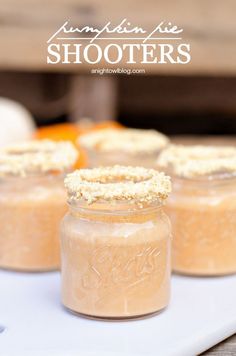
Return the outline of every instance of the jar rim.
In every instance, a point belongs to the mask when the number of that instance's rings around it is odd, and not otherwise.
[[[100,201],[111,202],[130,202],[134,201],[140,205],[151,204],[156,201],[163,202],[168,196],[171,190],[171,184],[170,177],[161,172],[151,169],[147,169],[142,167],[120,166],[116,165],[111,167],[104,167],[89,169],[84,169],[78,170],[68,175],[65,180],[65,186],[67,190],[69,199],[70,202],[83,200],[90,204]]]
[[[63,172],[73,167],[78,157],[78,152],[73,144],[68,141],[61,141],[57,142],[49,140],[34,140],[32,141],[27,141],[16,144],[8,145],[0,150],[0,177],[11,176],[21,176],[21,177],[40,174],[44,174],[50,172]]]
[[[147,153],[153,153],[158,152],[165,147],[166,147],[169,142],[168,137],[160,132],[155,130],[148,130],[128,128],[105,128],[100,130],[83,134],[78,140],[79,144],[86,149],[92,149],[96,151],[96,152],[105,153],[113,152],[118,150],[124,153],[132,154]]]
[[[181,178],[192,179],[205,179],[210,177],[210,180],[225,177],[236,176],[236,147],[232,146],[217,146],[191,145],[187,146],[181,145],[176,145],[172,144],[161,152],[157,160],[157,165],[169,172],[170,175],[177,176]]]

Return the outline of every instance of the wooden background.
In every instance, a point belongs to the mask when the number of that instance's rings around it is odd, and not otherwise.
[[[163,114],[192,116],[191,114],[207,116],[226,116],[235,121],[236,109],[236,23],[235,19],[236,7],[236,0],[147,0],[143,1],[131,0],[116,1],[102,0],[0,0],[0,95],[20,101],[43,123],[45,119],[68,115],[73,119],[89,117],[99,120],[124,116],[133,117],[136,122],[146,114],[158,117]],[[147,80],[142,76],[119,78],[119,80],[114,76],[106,77],[89,75],[90,66],[86,64],[76,65],[50,65],[46,64],[47,48],[47,41],[56,30],[68,19],[73,26],[89,26],[102,27],[108,20],[117,25],[125,17],[134,24],[149,30],[153,28],[162,20],[169,21],[183,28],[183,42],[190,43],[192,60],[188,65],[142,65],[146,70],[146,75],[154,77]],[[118,67],[128,67],[124,60]],[[231,123],[228,128],[224,130],[224,134],[231,130]],[[184,81],[182,76],[194,79]],[[109,67],[104,62],[99,67]],[[135,69],[140,66],[134,64]],[[205,124],[202,120],[200,126]],[[178,133],[174,128],[173,133]]]

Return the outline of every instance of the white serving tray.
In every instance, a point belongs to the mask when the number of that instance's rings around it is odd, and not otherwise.
[[[60,305],[60,276],[58,272],[39,274],[25,274],[0,271],[0,325],[6,328],[0,335],[0,355],[35,356],[47,355],[52,356],[139,356],[143,355],[158,356],[192,356],[200,353],[236,332],[236,276],[213,278],[190,278],[178,276],[173,276],[172,298],[169,308],[157,316],[144,320],[124,322],[103,322],[84,319],[69,313]]]

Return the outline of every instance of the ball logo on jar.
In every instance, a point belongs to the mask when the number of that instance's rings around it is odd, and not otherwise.
[[[137,283],[143,279],[145,279],[158,270],[158,261],[160,254],[159,248],[150,246],[146,246],[132,255],[126,248],[122,253],[118,247],[116,252],[113,246],[108,245],[103,247],[98,248],[94,251],[88,264],[88,269],[82,278],[83,288],[96,288],[119,284],[126,283],[130,280],[132,283]]]

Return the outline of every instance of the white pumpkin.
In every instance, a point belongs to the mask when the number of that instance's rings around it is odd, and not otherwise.
[[[34,120],[32,116],[27,109],[20,104],[14,101],[4,98],[0,98],[0,147],[14,142],[18,142],[30,139],[33,137],[33,133],[35,129],[35,125]]]

